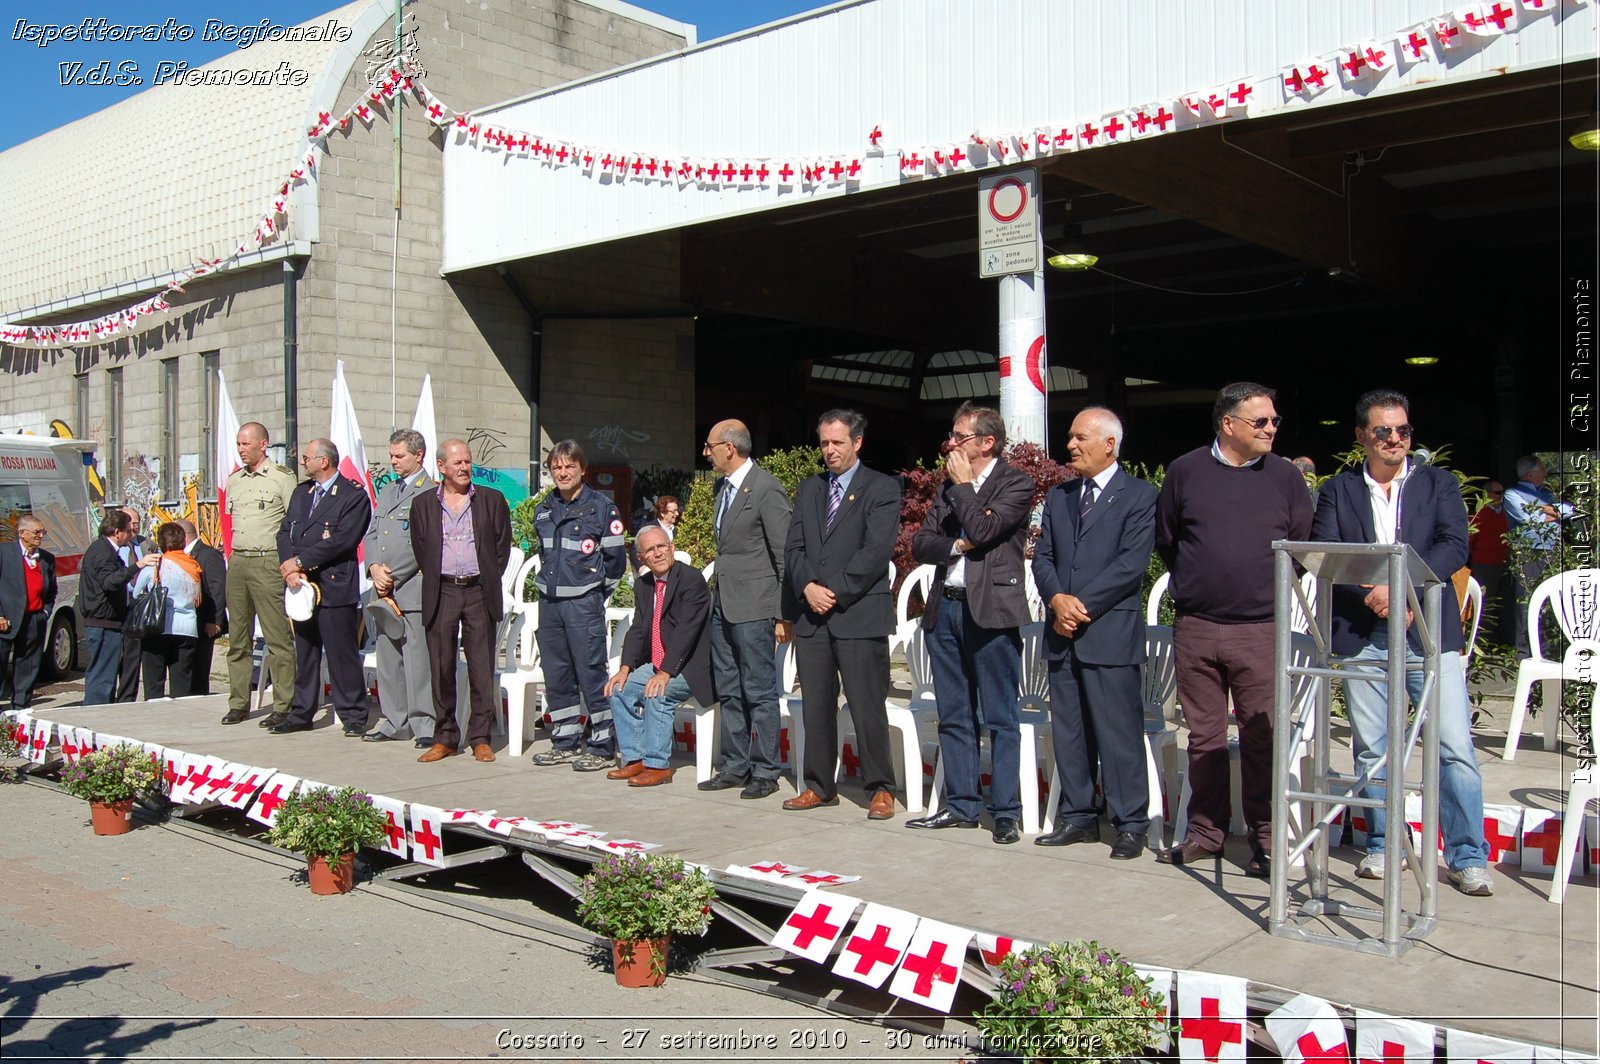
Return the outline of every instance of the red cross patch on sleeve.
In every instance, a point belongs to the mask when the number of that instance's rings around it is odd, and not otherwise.
[[[597,546],[596,541],[592,538],[586,538],[580,542],[580,549],[583,554],[587,555],[593,553]]]
[[[614,518],[610,525],[610,533],[614,535],[622,534],[623,530],[623,525],[619,518]]]

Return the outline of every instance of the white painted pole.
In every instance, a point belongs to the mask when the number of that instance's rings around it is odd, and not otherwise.
[[[1000,410],[1010,442],[1033,442],[1048,450],[1048,433],[1046,391],[1049,370],[1046,346],[1045,295],[1044,272],[1042,268],[1029,273],[1008,275],[999,279],[999,362]],[[1043,264],[1042,237],[1038,261]]]

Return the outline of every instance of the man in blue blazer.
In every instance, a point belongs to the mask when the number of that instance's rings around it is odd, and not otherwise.
[[[276,735],[310,729],[322,697],[322,657],[327,656],[334,708],[347,736],[360,737],[367,730],[367,693],[358,644],[359,548],[371,519],[372,505],[363,485],[340,474],[338,448],[328,439],[316,439],[304,446],[301,463],[310,480],[296,486],[278,536],[279,568],[289,589],[310,581],[321,596],[309,622],[295,622],[296,678],[292,710],[284,722],[268,729]]]
[[[1356,408],[1356,440],[1367,452],[1364,464],[1335,475],[1321,490],[1311,538],[1322,542],[1410,544],[1442,582],[1440,683],[1438,704],[1441,766],[1440,818],[1450,882],[1466,895],[1487,896],[1493,892],[1483,828],[1482,780],[1475,756],[1462,655],[1464,644],[1458,599],[1449,577],[1468,562],[1468,521],[1459,485],[1453,474],[1408,457],[1412,436],[1408,399],[1397,391],[1376,389],[1361,396]],[[1333,592],[1332,652],[1342,657],[1381,662],[1388,656],[1388,626],[1391,610],[1406,609],[1405,603],[1391,600],[1389,587],[1335,586]],[[1387,681],[1344,681],[1357,773],[1365,772],[1384,754],[1387,744]],[[1384,810],[1370,809],[1367,854],[1356,870],[1361,878],[1381,879],[1384,873]],[[1414,702],[1421,698],[1422,673],[1407,672],[1407,688]],[[1408,634],[1408,659],[1420,663],[1420,647],[1414,633]],[[1367,787],[1366,797],[1383,797],[1383,787]]]
[[[1047,498],[1033,564],[1036,584],[1049,612],[1046,647],[1049,663],[1053,748],[1063,790],[1057,830],[1034,839],[1037,845],[1064,846],[1100,838],[1093,795],[1097,754],[1108,814],[1117,833],[1111,857],[1128,861],[1142,854],[1149,825],[1147,775],[1140,674],[1145,658],[1145,628],[1141,597],[1142,583],[1154,546],[1157,490],[1148,482],[1126,475],[1117,460],[1124,433],[1119,418],[1107,408],[1089,407],[1078,414],[1071,427],[1068,448],[1076,478],[1054,488]]]

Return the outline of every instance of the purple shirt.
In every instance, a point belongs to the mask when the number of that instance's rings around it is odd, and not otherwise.
[[[454,515],[445,503],[445,495],[442,485],[437,491],[441,509],[442,551],[441,560],[441,575],[445,577],[467,578],[480,575],[471,508],[471,503],[476,487],[468,487],[467,502],[459,516]]]

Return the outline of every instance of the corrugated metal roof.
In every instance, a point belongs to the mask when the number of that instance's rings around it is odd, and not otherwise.
[[[867,160],[859,191],[901,184],[897,150],[961,142],[975,130],[1001,134],[1074,123],[1250,78],[1275,78],[1286,67],[1375,39],[1388,39],[1451,9],[1443,0],[1184,0],[865,0],[834,7],[478,113],[494,124],[582,146],[671,157],[778,159],[864,152],[869,130],[881,125],[890,156]],[[573,167],[554,167],[474,148],[451,137],[445,148],[444,268],[446,272],[846,194],[843,185],[798,192],[752,186],[709,190],[670,183],[598,180]],[[1364,94],[1380,96],[1594,57],[1596,53],[1596,7],[1549,0],[1554,13],[1524,13],[1517,32],[1481,40],[1442,61],[1402,65],[1372,82]],[[1332,92],[1288,106],[1322,108],[1361,98],[1353,93]]]
[[[0,318],[52,302],[66,306],[90,293],[164,275],[204,258],[223,257],[254,229],[275,190],[306,148],[306,133],[319,107],[329,107],[369,37],[389,15],[381,0],[359,0],[302,24],[310,26],[333,20],[352,31],[349,41],[262,41],[196,70],[277,70],[281,62],[310,74],[304,85],[163,84],[0,154],[0,183],[7,191],[7,211],[0,232]],[[286,240],[315,237],[315,183],[301,187],[292,200]]]

